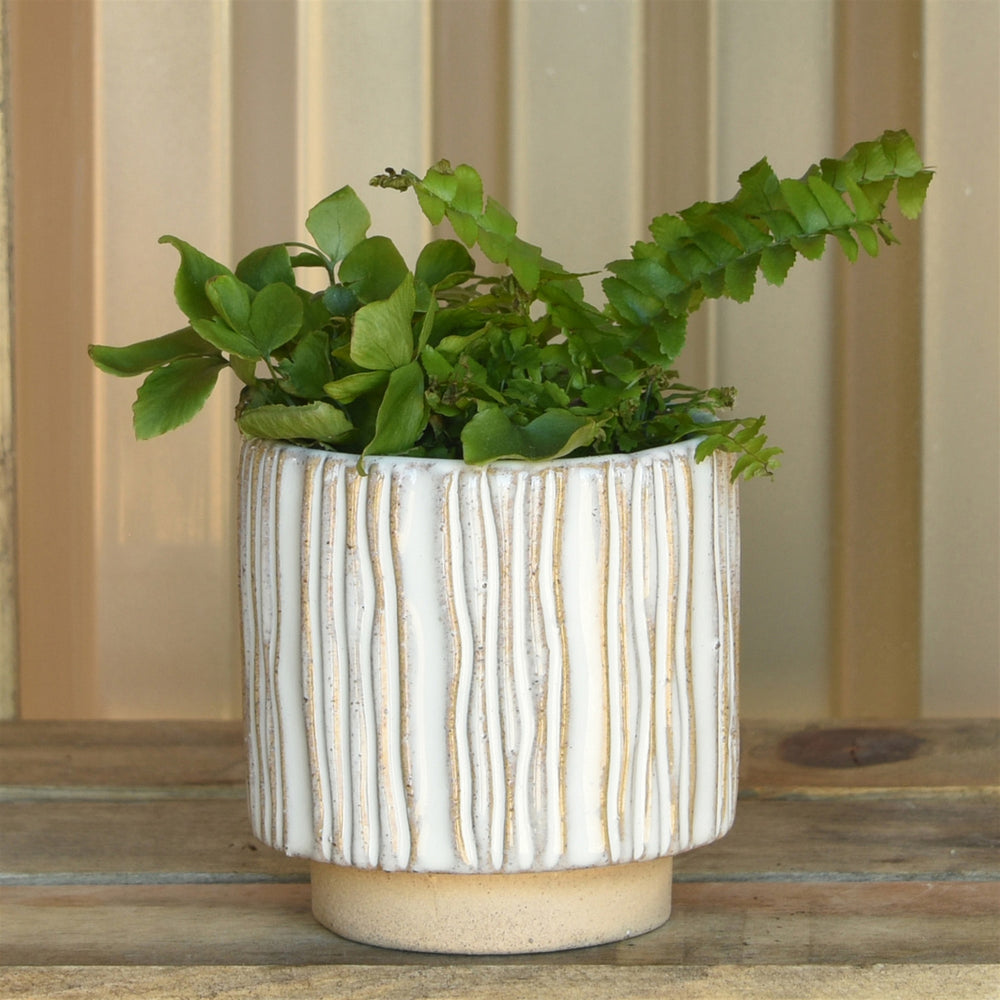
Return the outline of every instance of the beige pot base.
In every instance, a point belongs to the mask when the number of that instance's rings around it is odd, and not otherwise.
[[[509,954],[578,948],[623,939],[650,931],[668,920],[671,905],[672,857],[650,861],[595,868],[524,874],[429,874],[357,869],[316,862],[311,867],[313,913],[319,922],[342,937],[369,944],[405,950],[462,954]]]

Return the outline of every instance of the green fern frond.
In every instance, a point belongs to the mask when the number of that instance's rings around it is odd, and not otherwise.
[[[516,236],[517,224],[511,213],[492,197],[484,196],[483,183],[477,171],[466,163],[454,167],[446,160],[439,160],[421,179],[409,171],[389,170],[371,179],[371,185],[402,190],[410,188],[415,191],[422,211],[431,223],[437,225],[447,218],[459,239],[469,247],[478,245],[488,259],[495,263],[507,266],[525,292],[535,292],[540,280],[543,262],[541,249]]]
[[[758,270],[769,284],[781,285],[798,256],[816,260],[824,254],[828,237],[832,237],[850,261],[857,259],[859,247],[872,257],[878,254],[879,238],[886,244],[897,242],[883,211],[894,190],[903,215],[914,219],[921,210],[932,172],[924,167],[908,133],[887,131],[877,140],[857,144],[841,159],[823,159],[799,179],[779,179],[764,158],[740,176],[738,194],[722,203],[700,202],[679,213],[657,216],[649,226],[653,240],[633,246],[632,258],[610,262],[604,287],[614,319],[625,328],[658,324],[665,316],[682,317],[694,311],[705,299],[727,297],[743,303],[753,295]]]
[[[602,285],[607,301],[602,312],[585,302],[577,279],[517,235],[517,221],[497,201],[485,196],[480,176],[471,166],[439,161],[422,178],[410,172],[388,170],[371,181],[372,185],[414,191],[424,214],[434,225],[447,220],[465,246],[478,245],[489,260],[508,267],[518,287],[526,323],[531,302],[545,306],[549,330],[559,332],[566,344],[547,348],[550,359],[557,354],[566,366],[566,398],[579,398],[599,429],[594,448],[627,450],[694,436],[702,437],[696,453],[700,459],[719,449],[738,454],[732,477],[770,475],[781,450],[767,444],[763,419],[717,419],[716,406],[707,395],[692,397],[684,406],[661,395],[658,409],[647,391],[641,405],[635,400],[640,386],[658,386],[685,345],[688,318],[705,300],[725,297],[744,303],[754,295],[759,273],[768,284],[781,286],[798,258],[821,259],[831,239],[852,263],[861,253],[876,257],[881,244],[898,243],[884,211],[894,191],[903,216],[914,218],[920,213],[932,173],[924,166],[908,133],[890,130],[874,141],[858,143],[842,157],[821,160],[798,179],[779,179],[765,158],[740,174],[737,194],[723,203],[699,202],[678,213],[658,215],[649,225],[651,240],[636,242],[629,257],[609,262]],[[510,402],[525,420],[530,414],[527,399]]]
[[[739,454],[731,472],[731,478],[734,482],[741,477],[749,479],[764,476],[771,476],[779,465],[778,457],[783,451],[779,448],[767,445],[767,438],[762,429],[766,419],[762,416],[754,419],[737,419],[713,421],[696,450],[696,459],[700,461],[717,451]]]

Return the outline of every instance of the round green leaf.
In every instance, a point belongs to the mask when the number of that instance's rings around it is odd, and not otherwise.
[[[100,345],[89,345],[88,352],[95,365],[106,373],[122,377],[131,377],[151,370],[169,362],[184,357],[213,355],[212,347],[189,326],[180,330],[151,339],[120,347]]]
[[[217,313],[232,329],[246,336],[249,332],[249,324],[251,304],[250,299],[251,288],[231,274],[217,275],[207,281],[205,287],[206,295]]]
[[[595,439],[598,427],[594,421],[586,417],[562,411],[552,410],[544,413],[524,427],[514,425],[500,408],[491,408],[478,412],[462,430],[463,457],[467,463],[476,464],[504,459],[519,459],[537,461],[559,458],[589,444]]]
[[[260,248],[251,252],[240,261],[235,270],[236,276],[252,288],[259,291],[270,283],[281,282],[291,286],[295,285],[295,277],[288,249],[283,243]]]
[[[235,331],[220,319],[214,317],[210,319],[198,319],[192,320],[192,325],[196,332],[207,342],[221,351],[254,361],[261,358],[262,354],[258,347],[247,337]]]
[[[414,349],[412,328],[411,324],[415,306],[415,293],[412,275],[407,274],[406,278],[387,300],[369,303],[358,310],[354,317],[350,352],[351,360],[362,368],[370,370],[392,370],[410,363]]]
[[[239,428],[248,437],[278,440],[302,440],[333,444],[341,440],[351,432],[353,425],[343,412],[331,404],[321,401],[316,401],[302,406],[288,406],[281,404],[271,404],[244,411],[238,421]]]
[[[181,261],[175,280],[174,289],[175,300],[181,310],[189,319],[210,318],[215,314],[215,310],[205,291],[205,283],[214,276],[231,273],[228,268],[204,254],[188,243],[174,236],[165,235],[158,239],[160,243],[173,245],[180,255]]]
[[[427,409],[424,397],[424,381],[423,370],[417,361],[393,371],[390,376],[384,397],[377,413],[375,435],[364,451],[364,455],[389,454],[401,454],[413,446],[422,433],[427,421]]]
[[[421,252],[417,260],[414,273],[417,280],[422,281],[429,287],[434,287],[453,275],[474,272],[476,266],[471,256],[462,244],[455,240],[439,239],[428,243]]]
[[[359,397],[373,390],[381,388],[387,383],[389,376],[387,371],[382,370],[355,373],[333,381],[327,382],[323,387],[325,394],[338,403],[345,404],[351,403]]]
[[[150,372],[139,389],[133,407],[133,421],[136,438],[143,440],[163,434],[188,422],[201,410],[215,386],[219,372],[227,363],[221,358],[196,357],[175,360]]]
[[[405,261],[389,237],[375,236],[358,243],[344,260],[339,271],[339,278],[342,283],[349,286],[361,302],[368,303],[389,298],[409,272]]]
[[[324,385],[333,378],[333,372],[330,353],[330,338],[328,332],[322,329],[313,329],[301,337],[296,343],[289,357],[283,361],[280,367],[281,373],[288,381],[291,390],[296,395],[305,399],[321,399],[324,395]]]
[[[293,289],[284,283],[278,282],[267,286],[258,293],[252,303],[249,319],[250,330],[254,343],[258,345],[263,356],[269,355],[292,339],[301,329],[304,309],[302,301]]]
[[[371,223],[370,215],[365,205],[350,186],[345,186],[327,197],[311,209],[306,220],[306,228],[314,238],[319,248],[335,263],[344,259],[354,246],[363,240]]]

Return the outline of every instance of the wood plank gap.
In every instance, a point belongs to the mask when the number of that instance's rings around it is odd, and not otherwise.
[[[871,786],[867,787],[847,786],[758,786],[740,789],[739,800],[796,801],[820,801],[841,799],[858,800],[912,800],[983,799],[988,800],[1000,798],[1000,786],[972,786],[931,786],[925,787],[903,786]]]
[[[674,884],[817,884],[864,885],[876,883],[897,883],[930,884],[934,883],[969,884],[1000,883],[1000,871],[976,870],[972,871],[931,873],[925,872],[884,872],[874,873],[862,871],[837,872],[833,871],[767,872],[763,871],[722,873],[674,873]]]
[[[0,802],[27,802],[38,801],[125,802],[216,799],[233,800],[243,799],[246,793],[244,782],[229,784],[114,787],[110,786],[40,786],[0,785]],[[739,800],[796,801],[821,801],[835,799],[867,800],[990,799],[1000,798],[1000,786],[983,785],[914,787],[910,786],[766,786],[743,787],[739,793]]]
[[[0,873],[0,887],[41,888],[78,886],[89,887],[195,885],[282,885],[305,884],[309,882],[309,872],[292,872],[273,874],[262,872],[143,872],[107,873],[48,872],[44,873]],[[872,873],[861,871],[834,872],[830,871],[769,872],[765,871],[692,873],[676,872],[673,879],[676,884],[704,885],[761,884],[823,884],[856,885],[877,883],[948,884],[985,884],[1000,883],[1000,871],[968,870],[959,872],[892,872]]]
[[[30,996],[39,1000],[72,997],[76,1000],[105,1000],[114,989],[114,995],[167,1000],[208,995],[223,1000],[304,1000],[311,997],[378,997],[382,1000],[411,1000],[413,996],[463,998],[467,1000],[505,1000],[583,995],[593,1000],[670,996],[678,1000],[702,1000],[725,997],[813,1000],[836,997],[840,1000],[878,996],[882,1000],[956,1000],[994,995],[1000,964],[959,964],[773,965],[749,967],[737,965],[642,966],[623,968],[612,966],[547,966],[498,963],[489,965],[425,967],[375,966],[364,964],[288,966],[218,965],[192,968],[119,965],[113,966],[10,967],[4,970],[0,998]]]
[[[62,801],[103,802],[134,802],[171,800],[242,799],[246,796],[245,783],[233,784],[148,786],[138,787],[90,786],[24,786],[8,785],[0,786],[0,802]]]
[[[266,885],[301,884],[309,882],[309,872],[293,872],[274,874],[263,872],[151,872],[147,873],[58,872],[54,873],[0,873],[0,887],[46,887],[77,886],[92,887],[190,885]]]

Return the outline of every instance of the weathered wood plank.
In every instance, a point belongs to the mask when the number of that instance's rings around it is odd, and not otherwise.
[[[240,784],[245,780],[241,723],[230,722],[0,722],[0,786],[97,787]],[[840,721],[836,723],[793,725],[750,720],[744,724],[740,783],[746,794],[759,795],[787,790],[822,795],[844,790],[911,788],[995,788],[1000,786],[1000,719],[926,720],[877,726],[911,734],[922,741],[912,758],[891,763],[845,768],[808,767],[785,760],[779,755],[782,741],[795,733],[836,728],[873,728],[871,723]]]
[[[756,968],[722,966],[674,968],[646,967],[625,969],[596,966],[580,967],[486,966],[474,969],[446,966],[436,969],[222,966],[189,969],[120,967],[43,969],[27,968],[10,969],[0,981],[0,999],[31,997],[35,1000],[107,1000],[108,996],[164,1000],[187,1000],[195,996],[226,1000],[300,1000],[365,997],[374,1000],[412,1000],[417,997],[445,1000],[559,1000],[572,995],[594,1000],[644,1000],[668,996],[680,1000],[872,1000],[980,1000],[993,995],[1000,967],[913,966],[829,967],[782,965]]]
[[[244,784],[245,778],[242,726],[237,722],[37,722],[0,723],[0,786],[82,787],[127,787],[132,786]]]
[[[155,875],[197,878],[240,876],[268,879],[306,879],[309,862],[290,858],[258,843],[252,838],[246,807],[241,797],[151,801],[9,801],[4,804],[0,830],[0,882],[12,875],[67,875],[68,879],[97,875],[98,881],[149,880]]]
[[[765,875],[782,878],[810,877],[834,880],[846,876],[876,880],[913,878],[1000,879],[1000,799],[989,795],[927,798],[902,796],[888,799],[749,800],[738,803],[735,826],[729,835],[690,856],[692,869],[685,869],[685,858],[678,859],[678,878],[701,873],[714,879],[744,871],[750,879]]]
[[[589,997],[702,996],[872,996],[984,996],[981,963],[1000,962],[1000,796],[996,795],[997,723],[968,723],[919,722],[904,728],[922,741],[911,759],[851,768],[807,767],[781,758],[780,743],[798,728],[751,723],[744,733],[743,792],[734,829],[725,839],[677,860],[673,919],[661,930],[631,941],[564,955],[501,959],[446,959],[385,951],[341,941],[311,919],[306,864],[257,845],[251,837],[243,798],[244,766],[240,725],[207,723],[0,724],[0,906],[0,962],[15,965],[177,965],[159,977],[109,971],[125,996],[188,996],[209,986],[223,997],[283,996],[272,987],[285,983],[291,997],[329,995],[410,996],[424,982],[431,996],[555,996],[577,989]],[[93,979],[89,970],[0,970],[0,996],[108,996],[109,978]],[[268,966],[337,964],[337,970],[264,972],[246,981],[238,969],[181,970],[180,966],[237,962]],[[802,977],[790,967],[806,963],[818,967],[856,966],[854,977]],[[380,976],[378,965],[414,966],[402,975]],[[897,972],[875,980],[878,962]],[[707,966],[732,970],[730,980]],[[912,975],[896,963],[915,963]]]
[[[756,721],[746,723],[742,730],[741,787],[749,794],[774,794],[791,793],[831,795],[843,790],[888,792],[893,789],[975,789],[1000,787],[1000,719],[972,720],[919,720],[903,723],[842,722],[801,725]],[[887,763],[873,763],[842,767],[806,766],[783,757],[783,744],[791,737],[812,734],[818,744],[820,736],[842,730],[856,730],[865,733],[886,732],[919,740],[911,757]]]
[[[453,966],[516,965],[640,966],[713,965],[929,963],[978,964],[1000,961],[997,933],[1000,899],[997,886],[957,883],[828,884],[738,883],[730,884],[682,884],[675,887],[673,916],[663,928],[624,942],[570,952],[504,958],[448,957]],[[441,965],[442,957],[401,952],[356,944],[334,936],[312,920],[307,885],[53,887],[9,888],[0,891],[0,940],[4,963],[15,965],[197,965],[253,963],[257,965]]]
[[[1000,799],[992,796],[919,798],[806,800],[761,799],[739,802],[734,828],[723,840],[677,858],[675,880],[794,879],[1000,879]],[[91,881],[150,880],[152,876],[223,877],[305,879],[308,865],[259,845],[252,838],[243,798],[204,798],[152,801],[6,801],[0,819],[0,881],[12,882],[11,876],[55,876],[66,881],[96,875]]]

